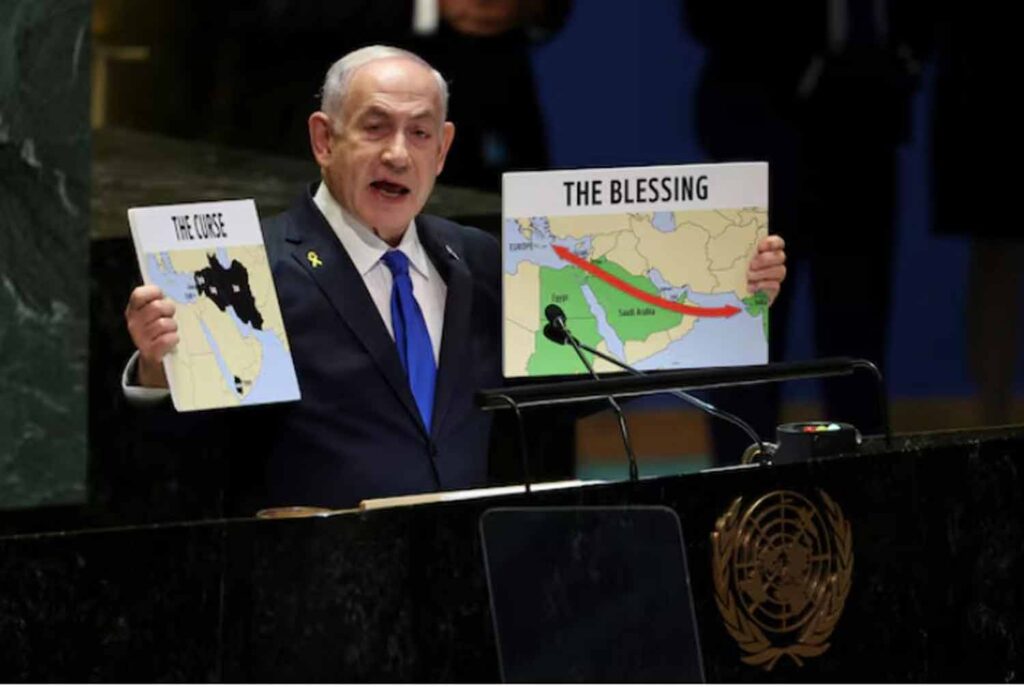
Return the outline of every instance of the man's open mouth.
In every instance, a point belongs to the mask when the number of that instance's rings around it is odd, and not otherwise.
[[[408,188],[402,185],[385,180],[379,180],[371,182],[370,186],[386,197],[391,198],[398,198],[406,195],[410,192]]]

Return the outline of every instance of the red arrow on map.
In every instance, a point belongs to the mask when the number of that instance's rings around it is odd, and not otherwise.
[[[637,299],[657,307],[696,317],[730,317],[740,312],[740,308],[730,305],[719,307],[700,307],[671,301],[655,296],[633,286],[618,278],[590,262],[572,253],[564,247],[555,245],[553,249],[559,257],[615,288],[624,292]]]

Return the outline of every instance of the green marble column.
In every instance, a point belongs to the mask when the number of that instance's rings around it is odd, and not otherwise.
[[[81,502],[85,500],[86,454],[86,375],[88,315],[88,259],[90,142],[89,121],[89,27],[91,4],[88,0],[0,0],[0,509]]]

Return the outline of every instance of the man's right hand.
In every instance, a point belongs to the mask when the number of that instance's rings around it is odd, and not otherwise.
[[[175,310],[174,304],[170,299],[166,299],[158,286],[146,285],[135,288],[131,293],[125,312],[127,327],[132,340],[139,352],[138,379],[141,386],[152,388],[167,388],[168,384],[162,363],[163,358],[179,341],[176,322],[173,318]]]

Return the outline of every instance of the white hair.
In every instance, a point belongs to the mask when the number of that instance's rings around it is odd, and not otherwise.
[[[355,50],[338,59],[327,71],[321,92],[321,111],[333,116],[340,113],[352,79],[356,71],[367,64],[379,60],[395,58],[404,58],[421,65],[430,71],[436,82],[441,102],[441,120],[445,121],[447,117],[449,88],[441,74],[422,58],[412,52],[398,48],[380,45],[374,45]]]

